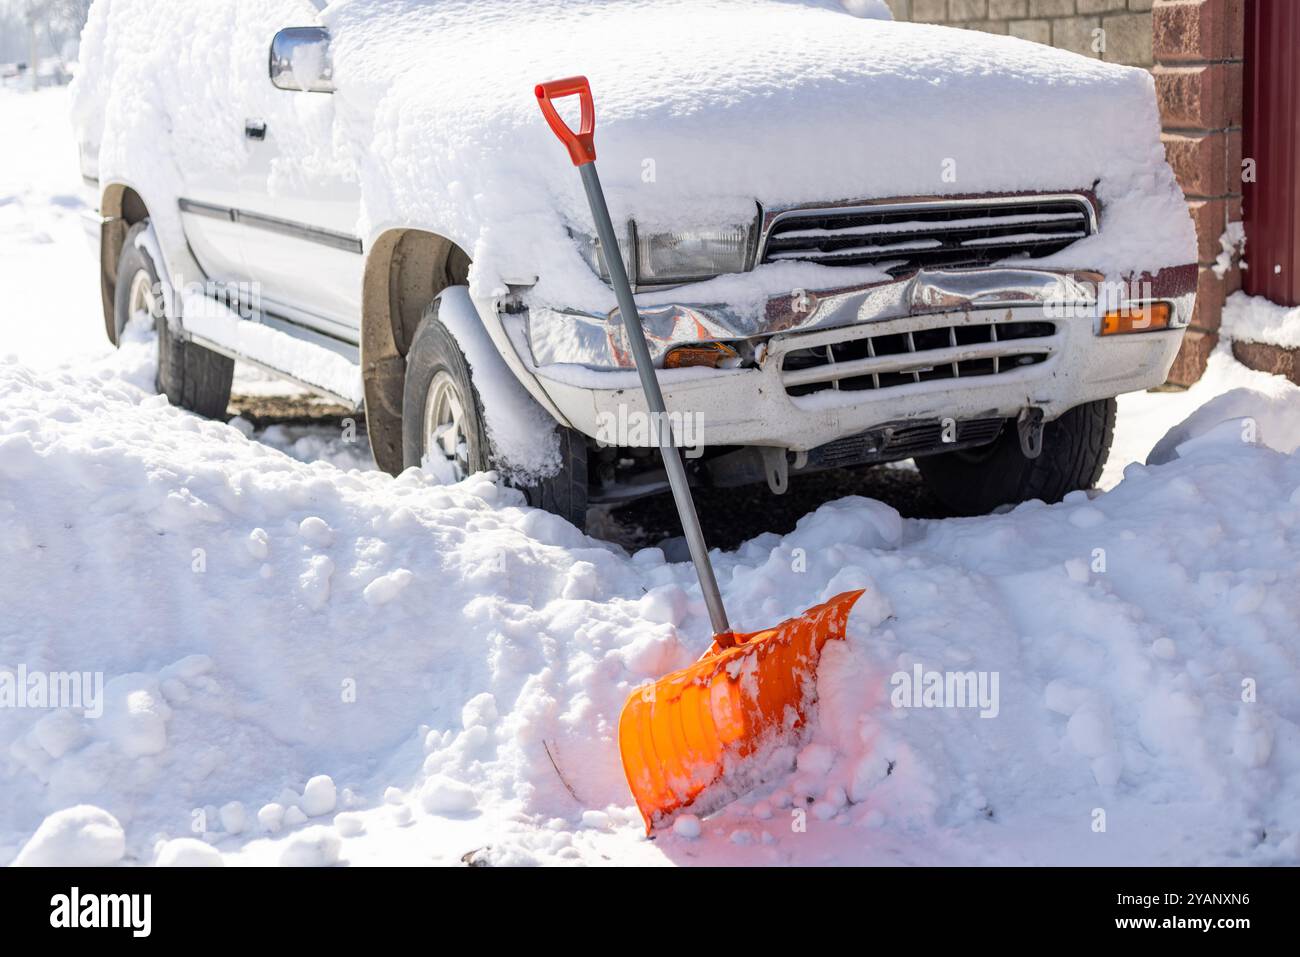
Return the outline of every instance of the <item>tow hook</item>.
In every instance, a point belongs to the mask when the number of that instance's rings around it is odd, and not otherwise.
[[[1039,408],[1027,408],[1022,410],[1017,420],[1017,429],[1022,453],[1026,458],[1035,459],[1041,454],[1044,428],[1043,411]]]
[[[773,494],[780,495],[785,493],[789,486],[789,465],[786,449],[763,446],[760,450],[763,460],[765,474],[769,488]]]

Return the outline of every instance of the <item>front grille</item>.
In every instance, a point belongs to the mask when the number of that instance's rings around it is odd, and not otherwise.
[[[876,332],[856,339],[789,351],[783,357],[782,376],[788,395],[801,396],[828,389],[855,391],[889,389],[928,381],[1004,374],[1046,360],[1053,352],[1056,324],[1043,320],[970,322],[956,325],[941,315],[932,318],[940,325],[900,332]]]
[[[1091,233],[1093,227],[1092,208],[1083,196],[1062,196],[959,201],[900,202],[866,206],[793,211],[778,215],[769,228],[760,262],[806,261],[829,266],[876,266],[896,277],[924,268],[963,268],[984,266],[1012,257],[1038,258],[1056,253]]]
[[[983,446],[996,440],[1005,424],[1001,418],[959,421],[948,435],[949,441],[944,441],[945,424],[942,420],[906,421],[884,425],[860,434],[839,439],[808,451],[808,467],[816,469],[848,467],[867,463],[893,461],[929,454]]]

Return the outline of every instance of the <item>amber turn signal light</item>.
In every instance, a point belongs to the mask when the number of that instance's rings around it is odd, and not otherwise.
[[[1158,302],[1127,307],[1109,312],[1102,319],[1099,333],[1103,336],[1160,330],[1169,328],[1171,309],[1168,303]]]
[[[692,367],[708,367],[717,368],[722,366],[729,360],[739,360],[739,354],[735,349],[722,343],[701,343],[675,347],[664,356],[664,369]]]

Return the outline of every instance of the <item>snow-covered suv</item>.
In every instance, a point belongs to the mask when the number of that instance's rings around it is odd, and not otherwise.
[[[838,0],[440,0],[195,0],[160,11],[150,0],[96,0],[85,32],[74,103],[85,175],[96,196],[106,329],[116,343],[134,316],[154,317],[159,333],[158,387],[174,402],[211,416],[225,413],[236,358],[364,408],[376,462],[391,472],[423,464],[454,477],[494,467],[541,505],[581,524],[588,504],[657,489],[655,442],[612,294],[577,177],[536,109],[535,82],[585,72],[597,96],[600,167],[612,211],[625,225],[624,257],[694,481],[725,485],[767,480],[775,492],[811,470],[913,458],[940,498],[965,513],[1035,497],[1051,501],[1097,480],[1109,447],[1117,394],[1162,382],[1191,316],[1197,275],[1193,226],[1163,153],[1151,76],[1012,38],[851,15]],[[853,0],[855,12],[882,13],[882,2]]]

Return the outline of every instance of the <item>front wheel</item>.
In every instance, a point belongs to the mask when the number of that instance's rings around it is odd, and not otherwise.
[[[433,303],[421,321],[406,357],[406,375],[403,402],[403,467],[420,467],[434,473],[442,482],[458,482],[471,474],[502,466],[490,440],[482,400],[472,378],[470,365],[452,333],[438,317],[439,301]],[[585,526],[588,490],[587,446],[581,434],[556,424],[560,469],[550,476],[511,484],[523,491],[530,505],[556,514],[583,530]],[[505,368],[492,371],[496,374],[509,375]]]
[[[1043,427],[1042,448],[1038,458],[1028,458],[1022,451],[1015,420],[1009,420],[998,439],[988,446],[916,458],[916,464],[927,486],[946,507],[961,515],[984,514],[1000,506],[1037,499],[1053,504],[1072,491],[1091,488],[1099,479],[1111,446],[1117,407],[1115,398],[1081,404]]]
[[[136,242],[148,227],[148,222],[140,222],[127,233],[119,261],[114,303],[115,331],[120,344],[127,326],[132,320],[152,322],[156,331],[158,347],[155,389],[165,395],[172,404],[209,418],[224,419],[229,404],[234,367],[234,360],[179,337],[170,326],[163,307],[162,288],[157,269],[151,258]]]

